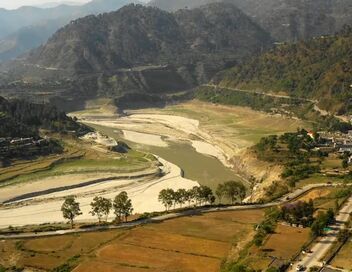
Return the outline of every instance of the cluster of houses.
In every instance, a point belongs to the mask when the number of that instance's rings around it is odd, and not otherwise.
[[[344,153],[349,152],[347,153],[352,153],[352,130],[346,134],[339,132],[332,132],[334,133],[326,132],[321,132],[319,133],[321,141],[320,140],[321,143],[317,146],[320,147],[326,147],[331,148],[340,153]]]
[[[39,147],[43,145],[48,143],[48,138],[44,137],[46,138],[34,139],[33,137],[25,138],[13,138],[9,137],[7,138],[0,138],[0,157],[6,156],[10,152],[16,150],[21,150]]]
[[[341,154],[349,153],[349,158],[348,163],[352,165],[352,130],[347,132],[347,134],[339,132],[319,132],[320,140],[316,147],[317,149],[328,152],[337,152]]]

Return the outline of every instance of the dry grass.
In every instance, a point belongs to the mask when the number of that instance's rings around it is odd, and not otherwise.
[[[70,258],[77,255],[88,254],[108,242],[118,237],[124,233],[123,231],[110,231],[106,232],[101,232],[70,235],[55,237],[33,239],[21,241],[7,240],[0,243],[0,264],[6,267],[16,266],[19,267],[30,267],[38,269],[49,270],[61,265],[67,261]]]
[[[249,210],[247,211],[219,212],[196,216],[180,218],[159,223],[146,225],[129,230],[121,230],[70,235],[55,237],[32,239],[20,241],[8,240],[0,243],[0,264],[7,266],[31,267],[48,271],[65,263],[74,256],[80,255],[79,266],[73,271],[99,271],[138,272],[142,271],[165,272],[171,271],[194,272],[202,271],[213,272],[219,271],[221,261],[229,255],[237,254],[254,234],[253,224],[257,223],[263,219],[263,210]]]
[[[332,265],[337,268],[348,270],[352,270],[352,240],[348,241],[339,252],[332,262]]]
[[[167,107],[163,109],[154,109],[142,110],[145,112],[164,114],[171,114],[199,120],[202,128],[214,137],[219,145],[226,150],[226,148],[237,148],[241,149],[251,146],[259,141],[261,137],[267,136],[273,134],[279,134],[290,131],[294,131],[299,127],[304,127],[309,128],[309,124],[303,121],[274,116],[249,109],[245,107],[232,107],[220,105],[193,100],[188,102]]]
[[[313,200],[324,197],[328,196],[331,193],[332,189],[330,188],[322,188],[318,189],[315,189],[305,194],[296,200],[297,201],[303,201],[308,202],[309,200]]]
[[[276,229],[274,234],[270,235],[267,239],[263,246],[259,248],[253,245],[249,250],[248,254],[244,260],[242,260],[242,263],[256,270],[261,270],[265,271],[274,260],[285,263],[291,259],[295,254],[299,252],[302,246],[308,241],[310,233],[310,229],[304,229],[292,227],[279,224]]]
[[[310,232],[310,228],[297,228],[283,225],[279,224],[276,229],[274,234],[271,235],[262,248],[262,251],[270,251],[270,255],[285,260],[289,260],[295,253],[299,252],[301,248],[304,244],[309,238]]]

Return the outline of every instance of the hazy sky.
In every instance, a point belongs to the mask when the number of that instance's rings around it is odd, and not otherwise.
[[[13,9],[15,9],[21,6],[30,5],[38,5],[46,3],[55,2],[63,2],[63,0],[4,0],[0,0],[0,8]],[[66,2],[74,2],[85,3],[91,1],[89,0],[69,0]]]

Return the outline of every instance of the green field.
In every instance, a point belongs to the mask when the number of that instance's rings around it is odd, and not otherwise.
[[[38,160],[16,162],[12,165],[8,167],[0,169],[0,187],[12,184],[36,180],[54,176],[58,176],[70,174],[101,173],[127,173],[145,170],[155,166],[155,158],[148,154],[139,151],[131,150],[125,154],[120,154],[106,150],[104,153],[96,150],[89,144],[78,140],[66,139],[63,143],[65,147],[65,153],[46,157],[36,159]]]

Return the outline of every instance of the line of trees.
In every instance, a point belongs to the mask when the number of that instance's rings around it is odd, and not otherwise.
[[[165,207],[167,212],[172,206],[175,209],[177,205],[181,208],[186,204],[190,207],[192,204],[196,206],[201,206],[205,204],[214,204],[217,196],[217,198],[220,205],[225,197],[233,204],[237,201],[242,202],[246,195],[246,190],[245,186],[241,183],[236,181],[229,181],[222,184],[219,184],[215,192],[216,197],[214,195],[212,189],[207,186],[202,185],[200,186],[195,186],[192,188],[187,190],[185,189],[179,189],[176,191],[172,189],[164,189],[160,191],[158,199]]]
[[[116,217],[117,222],[127,221],[129,216],[132,214],[133,210],[132,202],[129,198],[127,192],[121,192],[113,200],[106,198],[96,196],[90,204],[91,208],[90,214],[97,217],[100,224],[104,218],[106,222],[112,209]],[[64,218],[70,221],[72,229],[74,225],[74,220],[77,216],[82,215],[79,202],[77,202],[75,196],[67,196],[62,205],[61,209]]]
[[[195,186],[189,190],[183,189],[179,189],[176,191],[172,189],[164,189],[160,191],[158,198],[159,202],[160,202],[164,205],[167,212],[171,207],[175,208],[178,204],[181,209],[184,204],[188,203],[188,206],[191,206],[192,203],[196,206],[201,206],[204,204],[213,204],[215,201],[215,197],[212,191],[209,187],[201,185],[203,186]]]

